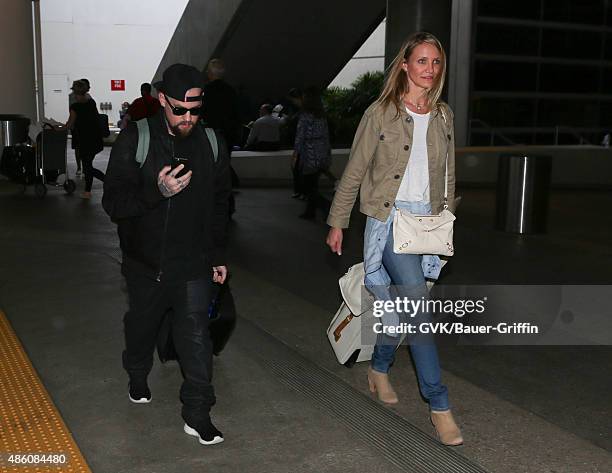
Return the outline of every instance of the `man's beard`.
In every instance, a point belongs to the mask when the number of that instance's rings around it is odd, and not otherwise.
[[[190,135],[192,132],[194,128],[194,124],[191,122],[187,121],[183,121],[175,125],[171,125],[169,126],[174,135],[179,138],[184,138]],[[191,126],[184,128],[179,127],[183,124],[188,124]]]

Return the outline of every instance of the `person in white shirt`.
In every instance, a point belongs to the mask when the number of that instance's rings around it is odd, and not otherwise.
[[[364,235],[364,286],[380,302],[385,303],[399,297],[412,300],[427,300],[429,296],[426,279],[437,279],[442,264],[439,255],[415,254],[399,254],[395,252],[393,230],[395,212],[399,209],[414,215],[426,215],[439,212],[448,205],[453,209],[455,204],[454,145],[453,114],[449,106],[440,100],[446,73],[446,55],[440,41],[428,32],[416,32],[408,38],[389,67],[385,85],[378,100],[367,109],[357,130],[349,160],[335,194],[327,222],[330,228],[326,242],[334,253],[342,255],[343,229],[348,227],[351,213],[358,191],[360,195],[360,209],[367,217]],[[443,383],[435,339],[418,330],[407,336],[421,394],[429,405],[431,421],[442,444],[456,447],[464,442],[461,432],[453,417],[447,388]],[[393,332],[389,334],[378,333],[367,377],[369,390],[386,404],[398,404],[399,398],[388,379],[400,339]],[[418,327],[417,319],[430,323],[435,313],[427,309],[415,309],[409,316],[411,324]],[[386,318],[391,328],[400,321],[399,314],[391,310],[391,316]]]

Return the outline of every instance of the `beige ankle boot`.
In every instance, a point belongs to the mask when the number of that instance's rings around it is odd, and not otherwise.
[[[457,446],[462,444],[463,440],[461,432],[454,419],[450,410],[444,411],[431,411],[431,421],[436,430],[439,439],[442,444],[449,446]]]
[[[369,367],[367,376],[369,385],[370,392],[379,394],[378,395],[379,400],[387,404],[398,404],[398,398],[389,381],[388,374],[378,372]]]

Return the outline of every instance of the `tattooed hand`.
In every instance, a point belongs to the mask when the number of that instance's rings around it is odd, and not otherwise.
[[[182,176],[177,178],[176,176],[185,166],[181,164],[173,169],[169,166],[165,166],[158,175],[158,187],[162,195],[167,198],[177,194],[188,186],[192,175],[192,170]]]

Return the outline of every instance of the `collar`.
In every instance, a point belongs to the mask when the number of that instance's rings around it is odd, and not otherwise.
[[[430,119],[436,118],[437,116],[441,114],[441,109],[442,105],[439,101],[430,111]],[[409,115],[405,107],[401,107],[400,110],[400,114],[402,118],[403,119],[407,118]],[[395,107],[389,107],[390,109]]]

